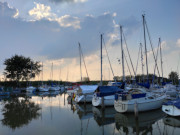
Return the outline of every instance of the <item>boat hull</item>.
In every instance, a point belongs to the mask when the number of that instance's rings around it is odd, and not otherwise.
[[[162,102],[163,103],[166,96],[164,95],[157,98],[151,99],[144,98],[138,99],[127,100],[127,101],[118,100],[116,101],[115,99],[114,104],[115,110],[118,112],[124,113],[125,112],[134,112],[136,108],[139,112],[147,111],[160,108],[162,106]]]
[[[93,95],[85,95],[87,96],[83,95],[79,96],[80,95],[76,95],[75,100],[75,102],[79,103],[83,102],[87,102],[91,103],[92,101]]]
[[[114,104],[114,95],[110,96],[105,96],[104,99],[104,106],[113,106]],[[98,107],[96,106],[101,106],[102,104],[102,99],[103,98],[94,96],[92,99],[92,105]]]
[[[162,105],[162,111],[171,116],[180,116],[180,108],[179,110],[176,106],[172,105]]]

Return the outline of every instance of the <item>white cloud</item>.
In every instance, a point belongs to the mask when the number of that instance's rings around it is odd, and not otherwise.
[[[51,8],[50,6],[46,6],[43,4],[37,3],[33,3],[37,6],[35,7],[29,11],[29,15],[33,17],[33,20],[37,20],[46,19],[50,21],[57,21],[61,27],[72,27],[76,29],[80,29],[80,21],[78,17],[73,17],[69,15],[66,15],[59,17],[54,13],[51,12]]]
[[[34,2],[34,4],[37,6],[35,7],[29,11],[29,15],[34,17],[34,19],[39,20],[43,18],[48,18],[48,19],[52,18],[56,16],[55,14],[51,13],[51,7],[50,6],[46,6],[43,4],[38,3]]]
[[[49,0],[49,1],[57,3],[61,3],[65,2],[70,3],[83,3],[89,1],[87,0]]]
[[[70,15],[65,15],[59,18],[56,18],[57,22],[63,27],[74,27],[76,29],[80,29],[80,22],[79,18],[75,17],[71,17]]]

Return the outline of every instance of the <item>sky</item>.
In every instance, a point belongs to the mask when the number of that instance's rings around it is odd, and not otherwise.
[[[113,76],[108,59],[109,55],[110,62],[115,76],[122,76],[121,46],[120,41],[120,32],[119,25],[122,25],[123,31],[134,68],[137,68],[137,74],[142,74],[141,59],[138,60],[139,49],[140,43],[142,43],[143,49],[143,57],[145,56],[142,17],[144,13],[150,35],[151,41],[156,54],[157,53],[158,47],[158,40],[161,39],[163,66],[163,73],[166,78],[171,71],[175,71],[179,72],[180,50],[180,7],[179,9],[180,1],[176,0],[171,1],[167,0],[115,0],[111,1],[107,0],[0,0],[0,68],[1,80],[3,77],[3,71],[5,67],[3,64],[4,60],[13,56],[16,54],[24,56],[43,63],[43,78],[41,74],[34,79],[37,80],[47,80],[51,79],[55,80],[72,81],[80,81],[80,65],[78,45],[80,42],[90,80],[100,80],[100,35],[103,34],[104,43],[103,50],[103,80],[111,80]],[[147,36],[148,65],[149,73],[154,73],[154,68],[155,64],[151,47]],[[133,74],[124,39],[123,40],[123,45],[126,59],[127,59],[130,70],[129,72],[126,62],[125,65],[125,75]],[[85,67],[82,63],[82,76],[86,78],[86,72]],[[160,58],[158,54],[158,67],[160,71]],[[53,64],[53,78],[51,75],[52,62]],[[144,73],[146,70],[146,66],[144,66]],[[105,49],[105,45],[108,53],[108,56]],[[145,64],[145,57],[142,62]]]

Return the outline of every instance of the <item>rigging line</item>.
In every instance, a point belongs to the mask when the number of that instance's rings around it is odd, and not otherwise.
[[[162,57],[162,53],[161,42],[161,38],[159,38],[160,44],[160,51],[161,63],[161,68],[162,76],[162,80],[161,80],[163,83],[163,69],[162,65],[163,65]]]
[[[106,52],[108,59],[108,61],[110,65],[111,71],[113,75],[113,79],[114,78],[114,74],[111,63],[109,57],[106,47],[105,42],[103,37],[103,41]],[[116,81],[116,80],[115,79],[115,81]]]
[[[89,125],[90,118],[89,117],[88,122],[86,128],[86,133],[84,134],[87,134],[88,125]]]
[[[154,79],[156,70],[157,62],[158,54],[159,50],[158,52],[160,46],[160,42],[159,40],[157,51],[155,62],[154,73],[153,79],[153,83],[154,83]],[[160,77],[160,76],[159,75],[159,77]]]
[[[177,69],[177,73],[179,74],[178,68],[179,69],[180,58],[180,54],[179,52],[179,57]]]
[[[123,31],[122,33],[126,47],[128,54],[131,64],[131,65],[133,69],[134,74],[136,77],[136,75],[133,64],[131,58],[127,44],[126,39]]]
[[[156,64],[157,65],[156,60],[155,57],[154,51],[151,38],[149,30],[147,24],[146,20],[145,19],[145,24],[148,35],[151,47],[153,54],[154,60]],[[159,77],[160,75],[158,65],[157,68]]]
[[[142,79],[144,83],[144,66],[143,59],[143,55],[142,46],[143,48],[142,43],[140,43],[141,53],[141,59],[142,71]]]
[[[87,77],[89,78],[88,72],[87,69],[85,62],[84,57],[81,46],[80,45],[81,56],[82,54],[83,61],[86,71]]]
[[[137,75],[137,71],[139,59],[140,54],[141,46],[139,46],[138,57],[136,66],[136,70],[135,72]]]
[[[124,55],[125,61],[127,65],[131,78],[132,78],[132,75],[130,70],[129,65],[126,58],[125,53],[123,51]]]
[[[142,18],[143,16],[143,22],[144,36],[144,41],[145,51],[146,65],[147,77],[147,81],[149,81],[149,77],[148,66],[147,51],[146,40],[146,36],[145,23],[145,15],[143,13]]]
[[[80,73],[81,83],[82,81],[82,75],[81,62],[81,51],[80,46],[81,48],[80,43],[78,43],[79,45],[79,51],[80,63]]]

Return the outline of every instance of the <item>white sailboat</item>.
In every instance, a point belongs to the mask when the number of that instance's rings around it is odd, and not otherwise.
[[[166,95],[164,94],[157,94],[149,92],[147,92],[143,89],[138,88],[136,89],[132,89],[127,92],[129,93],[125,93],[120,95],[116,95],[114,103],[115,110],[118,112],[124,113],[125,112],[134,112],[135,108],[140,112],[143,111],[147,111],[160,108],[162,105],[166,97]]]
[[[59,91],[60,89],[60,87],[55,84],[54,85],[52,81],[51,87],[50,85],[49,87],[49,91]],[[51,73],[51,79],[53,80],[53,64],[52,62]]]
[[[39,92],[45,92],[49,91],[49,87],[47,85],[43,84],[43,62],[42,64],[42,85],[38,87]]]
[[[93,94],[98,87],[98,85],[78,85],[80,86],[76,88],[75,98],[75,102],[79,103],[82,102],[92,102]],[[87,76],[88,80],[89,78],[86,66],[84,59],[83,54],[80,43],[79,42],[79,46],[80,62],[80,69],[81,81],[82,83],[82,77],[81,62],[81,56],[82,56],[84,64],[86,71]]]
[[[97,91],[98,85],[80,85],[78,90],[77,91],[76,97],[75,98],[75,102],[79,103],[82,102],[92,102],[93,94],[95,91],[96,89]]]
[[[92,105],[96,107],[99,106],[103,105],[106,106],[113,106],[114,104],[114,94],[119,91],[122,91],[117,87],[123,85],[118,83],[119,82],[108,82],[108,86],[102,86],[102,45],[103,35],[101,35],[101,80],[99,88],[96,90],[92,99]],[[101,97],[100,95],[101,93]]]
[[[142,111],[149,111],[151,110],[160,108],[162,105],[162,104],[166,97],[167,96],[163,93],[158,94],[150,92],[147,92],[145,88],[134,88],[130,90],[129,89],[128,93],[119,94],[119,95],[117,94],[115,98],[114,105],[116,111],[119,112],[123,113],[126,112],[132,112],[136,111],[136,110],[141,112]],[[145,19],[143,14],[142,18],[143,17],[144,35],[145,48],[146,60],[147,78],[148,81],[148,70],[147,53],[146,45],[145,34]],[[149,85],[149,81],[147,84]]]
[[[26,88],[26,92],[29,93],[35,92],[36,91],[36,87],[32,86],[31,87],[31,82],[30,85]],[[31,73],[30,80],[32,77],[32,62],[31,65]]]
[[[167,102],[162,105],[162,111],[171,116],[180,116],[180,98],[178,98],[178,99],[170,101]]]

